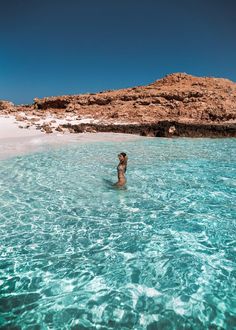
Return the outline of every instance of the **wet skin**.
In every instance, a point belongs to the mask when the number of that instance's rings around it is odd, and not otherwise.
[[[126,171],[126,160],[124,156],[120,154],[118,155],[119,161],[119,163],[117,167],[117,170],[118,180],[116,184],[115,182],[115,186],[119,187],[123,187],[126,183],[125,173]]]

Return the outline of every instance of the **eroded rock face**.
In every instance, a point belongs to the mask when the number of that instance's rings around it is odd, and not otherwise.
[[[158,133],[152,129],[150,132],[143,130],[143,126],[160,125],[161,122],[172,123],[167,125],[162,136],[187,136],[182,127],[177,129],[178,124],[184,125],[189,127],[189,134],[193,136],[199,136],[203,135],[210,136],[209,131],[218,130],[216,134],[225,136],[219,128],[221,124],[223,130],[228,130],[226,136],[232,136],[236,121],[236,83],[226,79],[219,78],[197,77],[192,76],[185,73],[176,73],[169,75],[146,86],[141,86],[118,90],[87,94],[52,97],[48,97],[40,99],[36,98],[33,105],[21,106],[13,107],[14,112],[26,115],[40,117],[42,120],[48,116],[53,116],[58,119],[62,119],[69,115],[78,118],[91,118],[91,120],[100,124],[96,127],[90,123],[86,128],[78,123],[77,127],[68,125],[62,126],[71,132],[88,131],[103,131],[103,126],[109,127],[113,127],[113,131],[117,131],[117,125],[130,125],[130,132],[136,132],[138,125],[140,128],[139,133],[145,135],[158,136]],[[204,126],[200,133],[194,134],[194,128],[200,132],[198,124]],[[127,127],[119,130],[127,131]],[[134,130],[131,125],[136,125]]]
[[[3,113],[8,113],[12,111],[13,108],[14,110],[14,105],[13,103],[8,101],[0,100],[0,113],[5,112]]]
[[[120,122],[134,122],[141,123],[146,122],[153,123],[159,120],[189,120],[192,122],[226,122],[236,120],[236,83],[230,81],[226,79],[216,78],[206,78],[196,77],[183,73],[175,73],[167,76],[149,85],[113,91],[109,91],[96,94],[86,94],[70,96],[63,96],[39,99],[35,99],[34,107],[37,109],[49,110],[55,112],[72,111],[83,116],[92,115],[94,119],[110,120],[112,123],[116,118]]]
[[[76,125],[66,124],[62,126],[71,132],[75,133],[92,132],[111,132],[118,133],[135,134],[143,136],[154,137],[212,137],[216,138],[227,137],[236,137],[236,124],[212,124],[190,123],[181,123],[173,121],[161,121],[156,123],[136,124],[121,124],[117,125],[100,123],[98,124],[80,124]]]
[[[66,98],[58,97],[53,97],[51,98],[45,98],[41,99],[35,98],[34,101],[34,108],[37,109],[45,110],[48,109],[66,109],[70,102]]]

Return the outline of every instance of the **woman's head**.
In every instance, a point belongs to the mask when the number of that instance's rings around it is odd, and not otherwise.
[[[122,152],[119,154],[118,153],[118,157],[120,161],[121,162],[125,163],[127,166],[127,162],[128,158],[126,153]]]

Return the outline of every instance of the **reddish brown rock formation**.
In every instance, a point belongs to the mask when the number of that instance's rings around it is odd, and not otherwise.
[[[6,101],[2,100],[0,100],[0,114],[5,114],[5,113],[7,114],[13,110],[14,108],[14,104],[11,102]]]
[[[35,99],[34,105],[26,107],[24,106],[16,107],[14,111],[19,110],[35,115],[39,114],[43,116],[47,114],[53,114],[58,118],[62,118],[69,114],[82,118],[89,117],[100,122],[96,124],[78,124],[76,129],[75,125],[61,125],[70,128],[70,131],[79,131],[83,130],[92,131],[119,131],[157,136],[236,136],[235,126],[236,122],[236,83],[226,79],[218,78],[206,78],[196,77],[183,73],[175,73],[167,76],[149,85],[112,91],[107,91],[95,94],[85,94],[69,96],[48,97],[41,99]]]

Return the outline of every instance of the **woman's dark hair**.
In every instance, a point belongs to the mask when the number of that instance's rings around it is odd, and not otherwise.
[[[120,155],[122,155],[124,158],[125,171],[124,169],[125,173],[126,172],[127,166],[128,157],[126,153],[125,152],[121,152]]]

